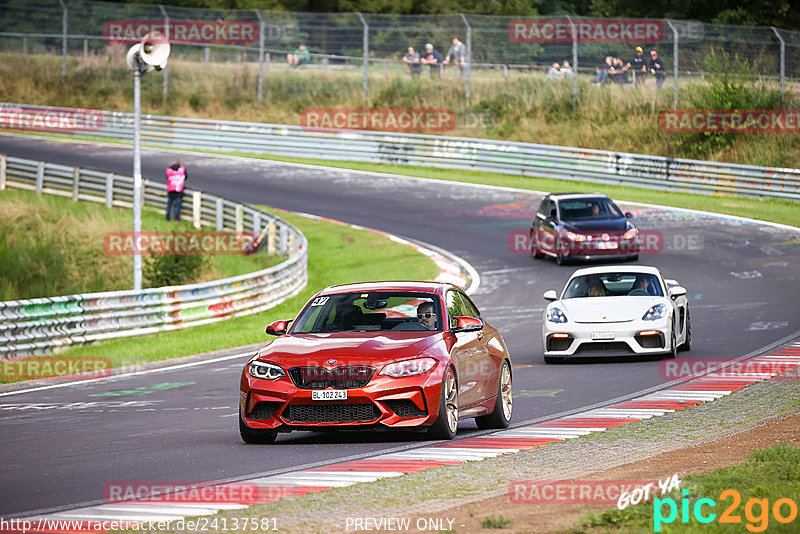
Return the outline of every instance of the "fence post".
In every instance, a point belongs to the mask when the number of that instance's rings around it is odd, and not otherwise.
[[[243,233],[243,206],[240,204],[235,204],[235,231],[238,235]]]
[[[253,236],[254,238],[258,236],[262,230],[261,225],[261,212],[255,211],[253,215],[252,231],[254,235]]]
[[[27,55],[28,54],[27,37],[28,36],[26,36],[22,38],[22,53],[23,55]]]
[[[43,189],[44,172],[45,164],[42,160],[37,165],[36,183],[35,188],[37,194],[41,194]]]
[[[266,52],[265,57],[265,64],[266,62],[265,69],[265,73],[268,77],[269,74],[271,61],[271,54],[270,52]]]
[[[210,50],[209,46],[205,46],[204,49],[204,64],[207,69],[209,65],[210,55]]]
[[[276,231],[277,227],[273,219],[270,219],[268,224],[267,243],[267,255],[274,255],[276,252]]]
[[[201,229],[202,225],[201,217],[202,213],[201,209],[202,207],[202,195],[201,191],[192,191],[192,214],[193,226],[197,229]]]
[[[778,38],[780,42],[780,67],[781,89],[781,110],[785,109],[785,41],[777,29],[773,26],[771,28]]]
[[[674,35],[673,52],[674,88],[674,96],[673,109],[678,109],[678,96],[679,86],[678,84],[679,76],[678,72],[679,68],[679,60],[678,56],[679,50],[679,38],[677,30],[668,18],[667,21],[668,24],[672,30]]]
[[[67,45],[68,23],[68,9],[64,0],[59,0],[62,10],[62,70],[61,74],[62,76],[62,84],[66,84],[67,62]]]
[[[107,208],[113,208],[113,191],[114,177],[114,173],[108,173],[106,176],[105,204]]]
[[[578,35],[576,26],[572,20],[571,17],[567,16],[569,22],[571,26],[573,54],[573,107],[577,107],[579,102],[578,81]]]
[[[263,98],[263,87],[264,65],[264,54],[265,38],[264,33],[265,27],[263,18],[259,10],[255,8],[255,12],[259,21],[259,66],[258,81],[257,98],[260,103]]]
[[[73,169],[72,198],[72,202],[77,202],[79,199],[80,170],[78,166]]]
[[[162,101],[162,108],[166,105],[168,89],[168,66],[164,66],[163,71]],[[160,9],[165,22],[165,37],[169,42],[170,36],[170,19],[163,5],[159,4],[159,9]]]
[[[84,58],[88,58],[88,40],[89,39],[85,38],[83,40],[83,54]]]
[[[368,68],[369,32],[369,27],[365,19],[361,13],[357,11],[357,14],[363,26],[363,67],[364,71],[363,76],[363,96],[365,101],[367,100],[368,92]]]
[[[280,237],[279,251],[282,255],[287,253],[288,244],[290,237],[290,233],[288,227],[282,225],[281,230],[279,238]],[[294,233],[292,231],[291,236],[294,236]]]
[[[472,29],[465,15],[462,13],[460,15],[466,27],[466,63],[465,67],[466,85],[465,95],[467,100],[467,105],[469,105],[469,101],[471,94],[471,65],[472,43]]]
[[[7,171],[7,155],[3,154],[4,155],[0,155],[0,191],[4,190],[6,189]]]
[[[223,199],[218,197],[215,202],[215,227],[217,232],[222,232],[224,227],[223,214]]]

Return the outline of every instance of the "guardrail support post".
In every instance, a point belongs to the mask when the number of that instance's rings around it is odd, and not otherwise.
[[[276,233],[277,227],[274,220],[271,219],[268,224],[267,243],[267,255],[274,255],[276,252]]]
[[[361,13],[357,11],[357,14],[363,26],[363,97],[366,102],[368,95],[368,68],[369,64],[368,61],[369,39],[369,27],[365,19]]]
[[[261,225],[261,213],[257,211],[253,213],[252,233],[253,231],[254,236],[258,236],[262,230]]]
[[[201,210],[202,204],[202,195],[201,191],[194,191],[192,194],[192,210],[193,224],[195,228],[200,229],[202,226],[201,216],[202,212]]]
[[[785,109],[785,41],[777,29],[773,26],[771,28],[780,41],[780,68],[781,90],[781,109]]]
[[[294,256],[295,252],[295,234],[293,231],[288,237],[288,239],[282,239],[282,243],[286,242],[286,246],[282,247],[284,252],[282,252],[290,257]],[[283,232],[281,236],[285,236],[287,232]]]
[[[668,24],[672,30],[674,35],[673,52],[674,90],[673,109],[678,109],[679,73],[678,74],[679,66],[679,36],[677,30],[671,22],[671,21],[667,19]]]
[[[260,103],[263,98],[263,87],[264,65],[264,52],[265,38],[264,34],[265,28],[264,21],[260,12],[257,8],[255,12],[259,21],[259,68],[258,81],[257,98]]]
[[[4,155],[0,155],[0,191],[4,190],[6,189],[7,171],[7,155],[3,154]]]
[[[243,231],[243,206],[240,204],[236,204],[235,211],[235,232],[240,235]]]
[[[290,238],[294,236],[293,232],[289,235],[290,233],[288,227],[282,225],[281,230],[279,237],[280,239],[279,250],[281,254],[286,254],[288,250]]]
[[[217,232],[223,231],[223,198],[216,198],[215,203],[215,228]]]
[[[37,166],[36,182],[35,189],[37,194],[41,194],[43,189],[44,172],[45,166],[45,162],[40,161]]]
[[[106,176],[105,202],[106,208],[113,208],[113,195],[114,177],[114,173],[108,173]]]
[[[77,202],[79,199],[80,172],[80,168],[76,167],[73,169],[72,200],[73,202]]]

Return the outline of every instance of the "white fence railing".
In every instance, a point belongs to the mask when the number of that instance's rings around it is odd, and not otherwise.
[[[140,291],[118,291],[0,302],[0,359],[26,355],[50,353],[60,347],[106,339],[133,336],[200,325],[263,311],[300,292],[307,283],[308,244],[304,235],[292,225],[268,213],[206,193],[186,189],[182,211],[198,226],[214,226],[217,231],[250,232],[261,237],[259,244],[270,254],[280,254],[288,258],[276,266],[239,276],[203,283],[147,289]],[[99,202],[109,206],[132,206],[133,178],[110,173],[0,155],[0,190],[11,187],[64,196],[73,199]],[[144,205],[164,209],[167,190],[163,183],[150,183],[145,186]]]
[[[182,118],[148,115],[142,119],[142,141],[150,146],[213,151],[254,153],[296,157],[468,170],[622,185],[666,191],[679,191],[713,195],[738,195],[762,198],[782,198],[800,200],[800,169],[763,167],[587,149],[482,139],[368,131],[313,131],[297,126]],[[99,122],[91,132],[64,130],[58,132],[108,140],[131,142],[133,137],[133,114],[102,111],[97,113]],[[0,103],[0,113],[8,108],[44,111],[48,108],[16,104]]]

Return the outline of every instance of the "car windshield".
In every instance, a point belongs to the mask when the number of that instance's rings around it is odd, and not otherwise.
[[[580,298],[602,296],[664,296],[658,275],[647,273],[634,273],[602,273],[575,277],[569,281],[562,299]]]
[[[617,206],[608,198],[596,197],[571,200],[562,200],[560,204],[561,220],[568,221],[575,221],[598,220],[624,217]]]
[[[317,297],[310,301],[294,322],[290,334],[313,333],[326,333],[356,331],[413,331],[442,330],[441,308],[439,298],[429,293],[401,292],[386,291],[374,292],[362,292],[344,293]]]

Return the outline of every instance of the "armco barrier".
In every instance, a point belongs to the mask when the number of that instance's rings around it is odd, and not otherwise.
[[[142,142],[152,146],[216,151],[253,153],[335,160],[434,167],[448,169],[480,171],[622,185],[659,190],[688,192],[712,195],[739,195],[752,197],[800,200],[800,169],[774,168],[670,158],[646,155],[525,143],[417,134],[406,134],[364,131],[344,131],[330,132],[308,131],[296,126],[168,117],[148,115],[142,119]],[[103,111],[101,129],[90,132],[59,132],[131,143],[133,134],[133,114]],[[0,107],[16,108],[18,104],[0,103]]]
[[[252,273],[225,279],[196,284],[131,291],[119,291],[0,302],[0,359],[51,352],[59,347],[105,339],[133,336],[200,325],[263,311],[298,293],[306,286],[308,249],[306,237],[293,226],[270,214],[206,193],[186,189],[182,213],[194,220],[196,226],[213,225],[218,230],[263,233],[262,247],[266,247],[268,253],[286,255],[287,259],[278,265]],[[104,203],[108,206],[132,206],[133,179],[129,177],[31,160],[0,156],[0,190],[11,187]],[[164,208],[167,190],[163,183],[149,183],[145,186],[144,205]]]

